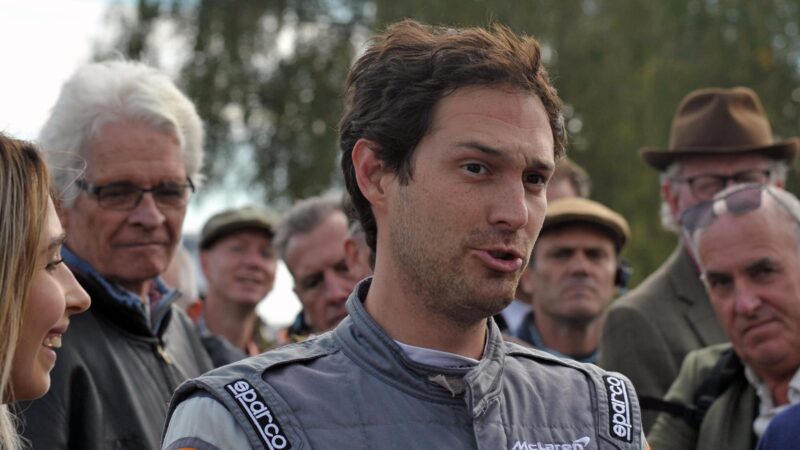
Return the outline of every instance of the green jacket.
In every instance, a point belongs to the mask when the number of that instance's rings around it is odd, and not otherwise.
[[[664,413],[660,414],[647,438],[653,450],[677,450],[706,449],[751,450],[755,448],[757,442],[752,426],[757,414],[758,402],[755,390],[747,380],[742,370],[719,397],[714,401],[705,416],[698,430],[694,429],[681,418]],[[693,406],[695,393],[716,363],[722,353],[731,347],[728,343],[713,346],[689,353],[683,363],[679,375],[666,395],[665,400],[682,403],[687,406]]]

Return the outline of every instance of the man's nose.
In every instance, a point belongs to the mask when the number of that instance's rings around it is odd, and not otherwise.
[[[245,252],[242,257],[244,261],[248,266],[255,267],[264,267],[267,263],[267,258],[261,250],[257,249],[250,249]]]
[[[492,203],[489,221],[493,225],[497,225],[504,229],[515,230],[522,228],[527,224],[529,216],[529,207],[527,195],[524,184],[520,183],[510,183],[503,189]]]
[[[355,285],[348,279],[337,274],[330,273],[325,275],[325,292],[324,296],[327,301],[334,302],[342,302],[346,301]]]
[[[735,295],[734,302],[735,311],[739,314],[747,316],[752,316],[756,313],[758,309],[763,303],[758,295],[753,290],[746,286],[737,286],[734,295]]]
[[[591,264],[590,260],[587,257],[584,252],[580,251],[575,251],[571,257],[569,261],[569,268],[571,273],[583,273],[583,274],[587,273]]]
[[[135,224],[141,225],[148,228],[152,228],[160,225],[164,222],[166,218],[159,208],[152,193],[146,191],[137,206],[129,213],[129,221]]]

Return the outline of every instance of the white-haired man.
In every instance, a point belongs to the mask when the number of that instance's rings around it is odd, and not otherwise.
[[[52,386],[46,397],[21,407],[23,433],[37,449],[132,449],[157,448],[168,401],[173,391],[185,378],[197,376],[212,367],[190,320],[172,304],[177,297],[158,278],[167,268],[179,243],[188,201],[200,179],[203,135],[201,122],[192,104],[164,74],[139,63],[117,61],[84,65],[66,82],[39,139],[53,165],[80,169],[81,159],[87,166],[76,181],[65,176],[56,180],[59,190],[74,190],[59,207],[59,214],[69,238],[62,255],[94,303],[88,313],[75,318],[58,356]]]
[[[660,414],[649,436],[654,449],[683,450],[718,448],[723,449],[753,449],[769,423],[777,413],[800,401],[800,202],[793,195],[772,186],[749,184],[731,188],[685,212],[681,218],[681,224],[700,266],[703,281],[716,314],[730,342],[691,352],[684,361],[678,377],[664,399],[673,406],[673,412]]]
[[[640,152],[644,161],[661,173],[662,218],[669,229],[675,229],[674,223],[687,208],[708,199],[731,183],[752,182],[783,186],[787,162],[793,161],[798,143],[796,139],[779,142],[773,141],[771,128],[758,96],[748,88],[738,87],[730,89],[709,88],[690,92],[679,105],[673,121],[669,149],[644,148]],[[605,369],[618,371],[628,376],[634,384],[642,402],[644,424],[646,432],[652,424],[661,406],[659,402],[677,375],[683,358],[692,350],[723,342],[727,339],[713,311],[699,278],[697,268],[682,242],[665,263],[638,286],[609,307],[601,338],[599,365]]]

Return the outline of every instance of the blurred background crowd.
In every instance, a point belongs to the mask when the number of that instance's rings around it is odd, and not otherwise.
[[[630,0],[535,1],[525,2],[474,1],[408,2],[353,0],[317,0],[297,2],[241,0],[234,9],[225,2],[209,0],[78,1],[58,2],[10,2],[1,18],[4,48],[41,70],[17,75],[0,74],[2,98],[19,99],[0,106],[0,128],[20,138],[35,139],[60,86],[79,63],[121,55],[165,70],[196,105],[207,129],[206,164],[208,183],[191,202],[185,229],[197,234],[205,220],[218,211],[219,200],[240,205],[258,202],[284,212],[293,201],[343,187],[336,153],[336,126],[341,110],[341,88],[348,68],[372,32],[408,16],[424,22],[459,26],[484,25],[495,19],[520,33],[531,34],[542,43],[544,61],[566,106],[564,111],[570,136],[569,157],[588,170],[596,187],[591,197],[619,212],[630,222],[634,238],[623,253],[635,270],[630,283],[634,286],[655,269],[674,248],[675,236],[660,227],[657,173],[643,169],[635,150],[644,145],[666,145],[676,105],[689,90],[710,86],[749,86],[760,96],[776,137],[796,135],[800,113],[800,24],[800,2],[793,0],[746,1],[680,0],[646,3]],[[26,127],[16,120],[25,115],[9,105],[30,102],[30,98],[41,98]],[[47,36],[60,28],[64,46],[73,46],[73,53],[54,50]],[[279,305],[279,326],[293,318],[297,304]],[[291,297],[289,275],[281,270],[276,288]],[[23,24],[19,33],[37,30],[22,46],[10,31]],[[57,75],[50,83],[18,83]],[[790,175],[787,187],[794,192],[795,180]]]

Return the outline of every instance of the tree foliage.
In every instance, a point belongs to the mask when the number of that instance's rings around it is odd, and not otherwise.
[[[800,0],[664,0],[656,3],[633,0],[531,0],[523,2],[494,2],[474,0],[406,1],[366,0],[205,0],[164,2],[139,0],[135,17],[117,15],[114,21],[120,31],[116,48],[129,57],[151,59],[161,43],[152,39],[157,21],[171,21],[190,45],[190,53],[180,67],[180,80],[208,125],[210,179],[228,173],[235,152],[252,151],[253,182],[264,189],[266,201],[274,203],[316,194],[339,182],[336,125],[341,107],[341,89],[347,69],[370,31],[381,29],[387,24],[410,16],[424,22],[457,26],[484,25],[499,22],[540,39],[551,75],[565,103],[570,140],[569,155],[588,170],[593,179],[593,197],[625,215],[632,225],[633,239],[625,254],[637,269],[636,280],[655,269],[674,245],[675,236],[661,230],[658,214],[659,191],[657,174],[638,159],[637,149],[644,146],[667,147],[670,121],[681,98],[693,89],[710,86],[751,86],[761,97],[777,137],[795,136],[800,128]]]
[[[140,0],[133,19],[124,7],[116,6],[110,12],[111,21],[121,31],[113,49],[129,58],[140,59],[155,65],[176,55],[165,55],[156,28],[169,23],[175,30],[175,40],[183,41],[188,51],[179,67],[179,82],[195,104],[206,125],[208,178],[211,184],[232,177],[253,177],[248,182],[262,189],[267,201],[289,201],[318,193],[339,182],[336,125],[341,109],[340,90],[356,49],[354,42],[362,42],[367,36],[364,2],[357,0],[265,0],[243,1],[209,0],[164,2]],[[247,154],[246,168],[237,163],[239,152]],[[97,58],[104,58],[111,49],[101,49]]]

